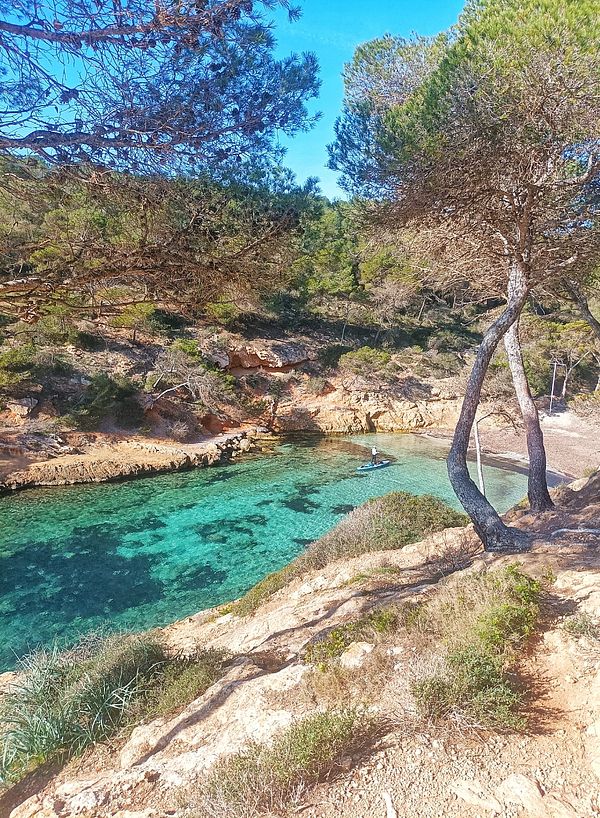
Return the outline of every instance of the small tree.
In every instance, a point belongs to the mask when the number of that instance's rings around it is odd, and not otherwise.
[[[580,195],[600,175],[600,144],[597,139],[600,116],[600,55],[597,47],[600,30],[597,0],[475,0],[469,3],[454,32],[431,41],[386,38],[360,48],[346,74],[346,108],[336,127],[337,139],[331,150],[331,167],[343,171],[345,186],[372,198],[387,200],[384,217],[405,228],[422,258],[434,258],[449,278],[477,284],[482,294],[504,296],[506,307],[484,334],[470,377],[448,460],[448,472],[454,489],[485,545],[492,550],[515,547],[518,533],[508,529],[469,476],[466,460],[470,437],[488,364],[501,338],[516,323],[533,287],[571,272],[586,275],[599,252],[595,210]],[[544,506],[545,460],[541,436],[529,437],[531,502]],[[524,377],[516,356],[511,356],[518,391]],[[532,406],[526,394],[521,394],[520,404]],[[539,424],[533,411],[528,429]]]
[[[138,303],[127,306],[120,314],[111,319],[110,324],[115,327],[131,329],[132,333],[131,339],[134,344],[136,342],[138,332],[151,332],[157,328],[157,322],[155,316],[156,308],[153,304],[147,303]]]

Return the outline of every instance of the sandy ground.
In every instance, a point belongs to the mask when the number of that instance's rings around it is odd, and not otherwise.
[[[541,420],[547,452],[548,469],[571,478],[581,477],[600,467],[600,418],[592,420],[582,418],[571,412],[566,411],[550,416],[542,416]],[[524,432],[509,425],[501,426],[491,419],[481,423],[479,428],[481,443],[484,452],[511,461],[517,460],[527,466],[527,447]],[[438,434],[432,431],[431,436],[436,437],[451,438],[453,430],[444,430]],[[476,449],[472,443],[473,453]]]
[[[571,412],[566,411],[541,418],[544,435],[549,469],[575,477],[584,476],[584,472],[600,468],[600,417],[595,423],[580,417]],[[486,428],[482,423],[481,434],[483,447],[488,451],[494,453],[516,452],[524,457],[527,453],[524,432],[516,432],[510,427],[502,429]]]

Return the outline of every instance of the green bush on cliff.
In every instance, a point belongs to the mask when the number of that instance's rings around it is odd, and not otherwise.
[[[339,360],[339,367],[342,371],[346,371],[353,374],[371,377],[385,374],[391,360],[391,356],[387,351],[375,349],[367,346],[363,346],[356,350],[342,354]]]
[[[103,373],[98,373],[93,376],[82,401],[71,414],[71,418],[75,425],[82,429],[87,430],[95,429],[105,418],[112,417],[122,428],[136,428],[141,424],[143,417],[143,410],[138,400],[136,387],[126,378],[122,376],[111,377]]]
[[[442,590],[429,602],[418,608],[419,616],[413,615],[410,626],[430,641],[434,650],[446,646],[446,653],[431,674],[426,673],[412,684],[412,688],[418,710],[429,719],[450,719],[491,727],[520,728],[524,726],[524,720],[520,713],[522,695],[515,686],[509,673],[525,640],[534,630],[539,612],[540,583],[524,574],[516,564],[504,568],[465,577]]]
[[[382,497],[371,500],[350,512],[334,529],[309,545],[306,551],[284,568],[267,576],[245,594],[242,598],[227,606],[226,610],[240,616],[251,614],[271,596],[294,579],[312,570],[321,568],[334,561],[376,551],[397,549],[420,540],[433,533],[449,527],[464,526],[468,520],[466,516],[452,509],[438,498],[429,495],[415,496],[405,492],[394,492]]]
[[[468,521],[467,517],[451,508],[438,498],[430,495],[416,496],[406,492],[393,492],[382,497],[371,500],[350,512],[335,528],[310,545],[301,557],[305,570],[320,568],[338,559],[352,557],[375,551],[393,550],[418,541],[431,534],[449,527],[464,526]]]
[[[223,674],[228,657],[224,651],[200,650],[187,658],[170,656],[161,642],[152,635],[116,635],[102,638],[93,634],[68,651],[53,649],[32,654],[22,660],[18,680],[0,702],[0,784],[9,785],[38,765],[48,761],[63,760],[80,753],[88,746],[105,739],[157,712],[165,714],[184,706],[202,693]]]
[[[31,376],[35,363],[36,350],[32,344],[28,343],[13,347],[5,346],[0,349],[0,387],[5,387],[14,385]]]
[[[343,759],[354,757],[368,750],[381,733],[381,724],[356,709],[340,709],[316,713],[293,725],[276,737],[271,745],[252,743],[237,753],[218,761],[201,787],[198,797],[200,812],[192,812],[195,818],[250,818],[265,814],[283,814],[307,788],[326,778],[330,778],[341,769]]]

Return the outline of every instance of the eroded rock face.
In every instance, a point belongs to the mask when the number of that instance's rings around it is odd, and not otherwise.
[[[415,401],[399,399],[386,394],[363,392],[347,392],[337,389],[323,397],[299,406],[294,403],[279,403],[275,429],[282,432],[303,431],[313,431],[350,434],[368,432],[386,432],[409,431],[432,427],[451,428],[456,422],[460,409],[460,399],[439,399]]]
[[[84,454],[64,456],[31,464],[28,468],[11,473],[0,486],[0,492],[35,486],[56,486],[82,483],[103,482],[146,475],[164,473],[212,465],[232,458],[248,449],[247,432],[220,435],[210,442],[177,446],[144,443],[139,441],[127,441],[117,444],[97,447]]]
[[[254,368],[259,367],[278,370],[298,365],[309,360],[309,353],[307,347],[300,343],[294,343],[266,340],[261,340],[230,348],[229,353],[229,367]]]

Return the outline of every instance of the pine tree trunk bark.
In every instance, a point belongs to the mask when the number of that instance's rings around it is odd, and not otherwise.
[[[496,511],[479,490],[470,476],[467,465],[467,456],[472,427],[475,419],[484,380],[492,356],[505,333],[519,317],[528,295],[527,281],[524,267],[519,262],[511,266],[509,297],[504,311],[487,330],[479,347],[467,386],[465,396],[447,462],[449,478],[453,488],[461,504],[473,522],[474,527],[486,550],[494,551],[513,550],[523,547],[524,534],[505,525]]]
[[[594,332],[600,341],[600,323],[591,312],[588,301],[580,287],[576,282],[571,281],[566,283],[566,288],[576,303],[582,316],[587,322]]]
[[[547,463],[543,434],[540,424],[538,411],[531,393],[524,366],[519,335],[519,323],[517,320],[508,330],[504,338],[504,342],[515,391],[524,423],[529,460],[528,485],[528,497],[531,511],[539,512],[553,508],[553,504],[548,490],[546,473]]]

